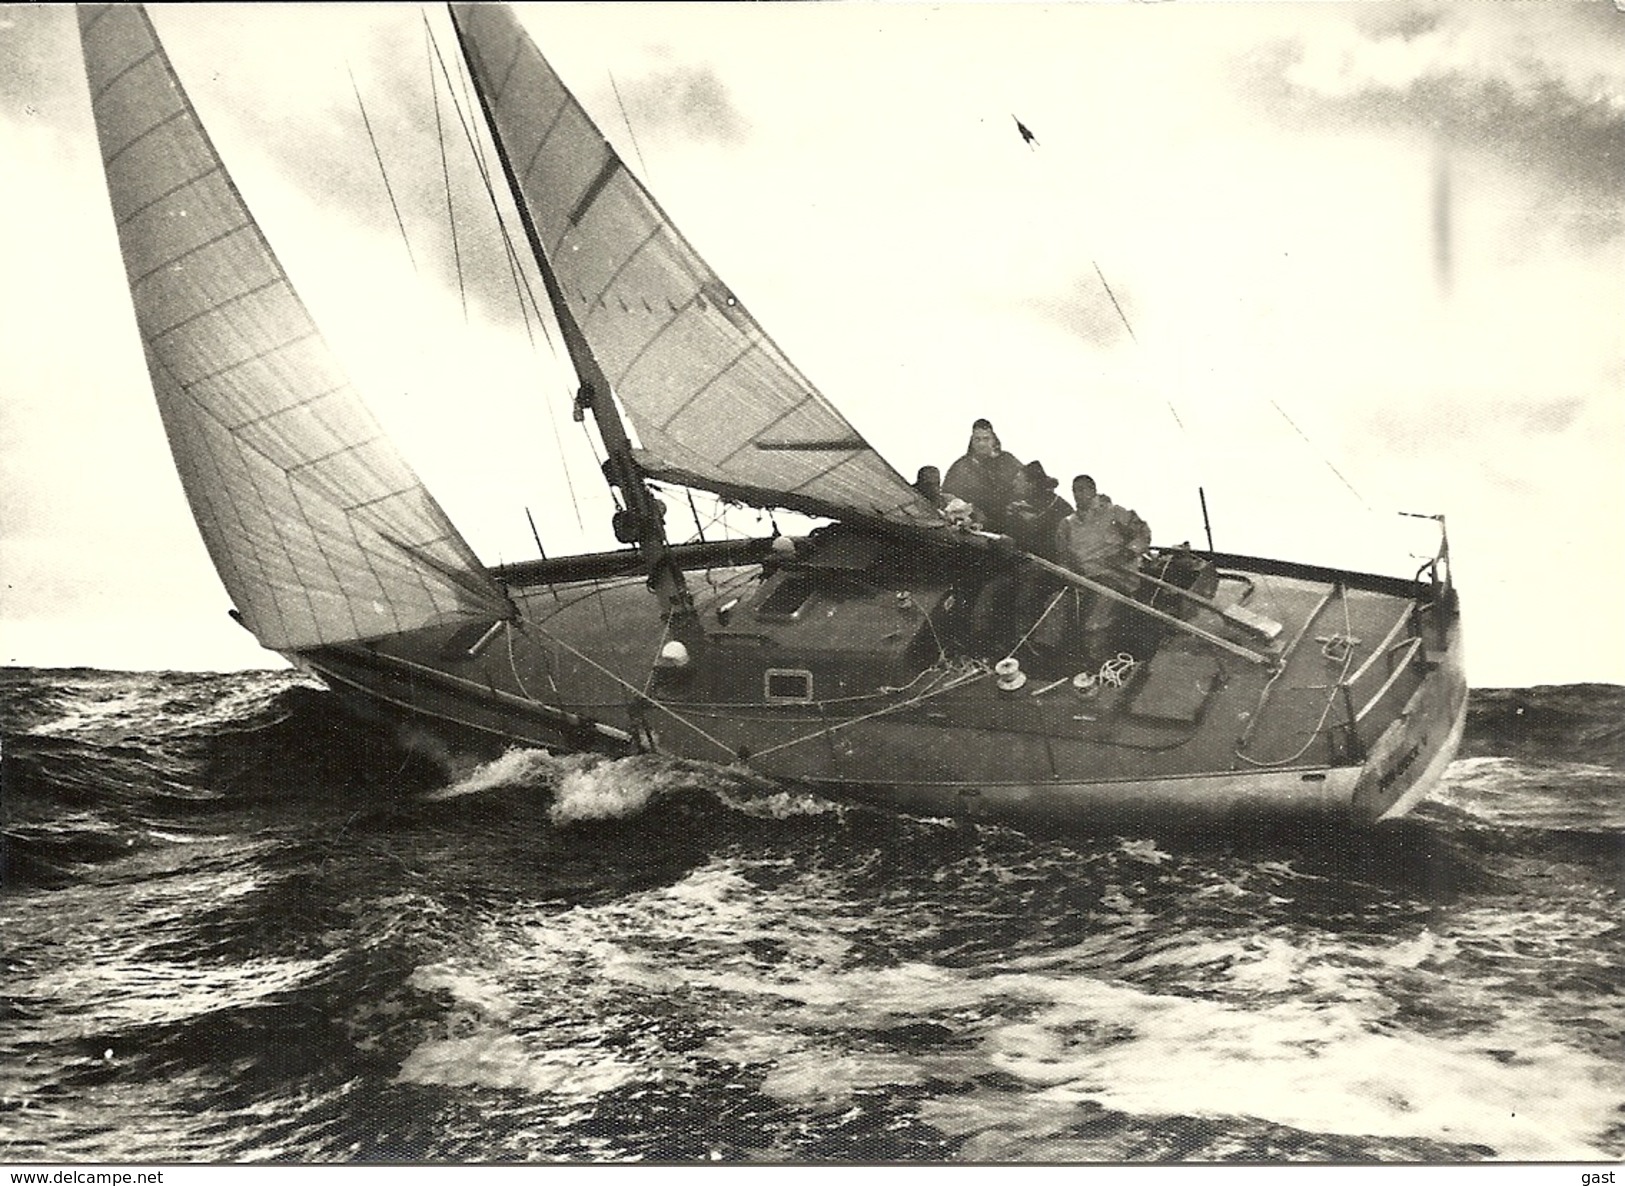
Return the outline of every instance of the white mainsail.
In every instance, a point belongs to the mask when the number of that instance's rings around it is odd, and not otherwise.
[[[651,475],[762,505],[774,505],[835,518],[857,517],[913,527],[944,527],[943,520],[789,361],[663,213],[503,5],[453,4],[452,14],[478,89],[550,268],[573,316],[639,437],[639,464]]]
[[[324,342],[233,184],[189,102],[141,6],[80,6],[79,22],[95,120],[137,320],[158,403],[187,498],[218,572],[246,625],[269,649],[289,650],[378,637],[449,621],[508,616],[507,599],[365,408]]]

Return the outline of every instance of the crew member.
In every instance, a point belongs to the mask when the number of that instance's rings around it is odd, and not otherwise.
[[[1115,505],[1109,497],[1099,492],[1092,476],[1080,475],[1072,481],[1077,510],[1059,525],[1054,546],[1062,561],[1078,573],[1121,593],[1131,593],[1138,587],[1138,573],[1144,551],[1151,545],[1150,527],[1133,510]],[[1109,634],[1117,615],[1118,601],[1091,590],[1078,600],[1083,650],[1091,661],[1103,659],[1109,651]]]
[[[972,505],[960,498],[943,491],[940,471],[936,466],[926,465],[918,470],[914,486],[915,490],[941,513],[954,526],[969,529],[981,529],[983,524],[978,513]]]
[[[1012,500],[1005,508],[1003,519],[1006,532],[1022,550],[1049,560],[1059,559],[1056,549],[1060,526],[1074,511],[1073,506],[1055,492],[1059,482],[1048,475],[1040,461],[1034,460],[1020,469],[1014,483]]]
[[[952,463],[941,485],[943,491],[974,506],[989,531],[1004,531],[1003,511],[1012,499],[1016,475],[1023,467],[1018,459],[1003,450],[990,422],[985,418],[974,421],[966,453]]]

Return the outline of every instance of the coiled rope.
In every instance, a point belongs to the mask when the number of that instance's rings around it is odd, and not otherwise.
[[[1074,687],[1086,696],[1093,696],[1105,687],[1122,688],[1138,662],[1132,654],[1125,651],[1103,662],[1097,672],[1080,672],[1073,680]]]

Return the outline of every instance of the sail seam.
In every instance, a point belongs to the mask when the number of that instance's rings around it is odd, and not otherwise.
[[[398,498],[411,492],[412,487],[400,487],[376,497],[348,504],[346,509],[359,512],[368,511],[379,504]],[[442,535],[435,540],[425,541],[426,544],[449,538]]]
[[[523,192],[529,184],[531,174],[539,160],[552,134],[563,117],[572,109],[573,105],[567,95],[549,122],[529,160],[524,171],[520,176],[520,187]]]
[[[493,101],[500,105],[507,86],[523,54],[524,42],[522,36],[515,36],[513,47],[513,53],[493,94]]]
[[[312,405],[350,387],[348,380],[344,380],[333,386],[320,392],[281,406],[275,409],[228,426],[234,434],[242,430],[265,422],[294,409]]]
[[[651,230],[627,255],[625,259],[617,266],[599,291],[594,303],[600,302],[645,248],[659,236],[661,228],[657,223]]]
[[[234,443],[238,440],[229,427],[209,408],[187,392],[169,365],[159,353],[149,347],[147,353],[164,373],[178,396],[191,402],[219,425]],[[261,572],[262,583],[270,592],[271,609],[281,626],[281,635],[292,637],[288,618],[277,595],[277,587],[258,549],[250,549]],[[198,426],[203,446],[202,452],[214,468],[220,488],[229,490],[230,484],[200,422]],[[281,542],[280,528],[253,476],[252,469],[245,464],[249,485],[261,505],[261,510]],[[244,538],[252,538],[252,533],[235,499],[228,498],[226,502]],[[212,510],[215,501],[205,485],[196,484]],[[235,557],[230,557],[230,549],[226,548],[232,567],[237,568]],[[252,585],[245,578],[241,583],[246,591]],[[287,551],[285,543],[283,549],[285,556]],[[247,461],[239,455],[239,461]],[[211,517],[211,523],[219,521]]]
[[[351,637],[365,637],[368,632],[362,628],[356,614],[353,599],[345,593],[345,585],[319,531],[311,521],[299,488],[291,471],[283,469],[283,478],[304,525],[333,582],[333,588],[340,592],[339,599],[351,624]],[[306,600],[310,605],[318,636],[323,643],[337,640],[328,638],[323,630],[308,589],[306,589]],[[315,493],[307,490],[302,493]]]
[[[187,108],[182,106],[128,140],[109,156],[104,158],[104,167],[111,167],[119,157],[152,134],[178,119],[188,114]]]
[[[382,594],[383,604],[387,607],[397,633],[401,632],[404,627],[393,599],[388,594],[388,587],[378,569],[372,552],[363,544],[356,520],[346,515],[346,524],[353,542],[365,561],[369,572]]]
[[[279,516],[274,513],[271,500],[253,466],[245,465],[245,470],[250,486],[261,505],[262,513],[271,526],[286,565],[295,575],[300,572],[286,529]],[[327,641],[319,626],[320,621],[310,589],[300,580],[291,592],[299,599],[303,600],[306,612],[310,615],[311,626],[318,639]],[[275,469],[279,469],[273,459],[249,444],[248,448]],[[285,633],[292,635],[287,612],[282,613]],[[273,578],[272,587],[274,593],[277,585]],[[196,405],[201,402],[188,395]]]
[[[346,445],[321,456],[310,458],[285,468],[290,475],[303,470],[308,469],[349,453],[353,453],[372,445],[385,438],[380,435]]]
[[[116,6],[112,4],[95,6],[95,14],[81,24],[81,36],[89,33],[92,28]]]
[[[314,327],[280,343],[275,344],[220,369],[182,384],[183,389],[190,393],[193,387],[212,381],[240,368],[261,360],[288,347],[319,336],[319,332]],[[304,405],[302,404],[289,405],[285,410]]]
[[[203,309],[163,329],[152,332],[148,340],[155,343],[160,339],[223,309],[281,284],[282,278],[278,276]]]
[[[472,574],[455,570],[444,562],[426,554],[425,550],[428,546],[442,541],[438,539],[427,541],[423,544],[411,544],[379,532],[379,538],[436,572],[463,592],[477,595],[480,600],[486,601],[485,612],[499,613],[505,620],[509,614],[500,611],[488,601],[490,591],[478,585],[478,578],[485,574],[482,568],[479,573]],[[435,597],[419,569],[414,570],[433,605]]]
[[[228,591],[234,584],[243,590],[250,604],[238,610],[254,613],[257,608],[251,589],[263,586],[268,592],[269,608],[283,634],[288,633],[287,621],[276,596],[276,587],[258,549],[250,549],[254,563],[261,573],[258,586],[243,573],[243,566],[229,546],[209,547],[211,558],[217,557],[237,577],[235,582],[227,581]],[[225,517],[218,508],[218,501],[210,491],[199,484],[204,503],[208,509],[210,523],[217,523]],[[231,518],[237,521],[239,531],[247,538],[249,531],[240,509],[232,498],[223,500]],[[202,451],[208,463],[215,472],[217,483],[224,486],[226,480],[220,464],[212,449],[206,447]]]
[[[688,411],[695,403],[741,363],[756,347],[755,342],[748,342],[742,350],[689,396],[660,426],[661,433],[666,435],[674,422]]]
[[[321,490],[312,488],[307,480],[301,478],[296,486],[292,473],[252,442],[240,436],[217,415],[214,410],[177,383],[178,387],[201,412],[221,427],[235,444],[259,457],[267,466],[282,473],[300,511],[301,518],[310,530],[314,542],[335,581],[334,588],[346,603],[346,610],[358,634],[363,633],[343,592],[343,587],[314,527],[310,522],[299,494],[303,491],[329,502],[336,509],[344,513],[353,537],[356,532],[356,521],[349,516],[354,512],[363,511],[379,503],[410,493],[411,487],[399,488],[386,495],[360,503],[346,504],[330,500]],[[245,466],[250,485],[259,501],[265,518],[273,527],[286,562],[292,571],[298,572],[300,567],[294,558],[291,546],[276,515],[271,511],[270,504],[252,466]],[[417,556],[413,547],[390,538],[378,530],[370,521],[365,525],[379,540],[411,556]],[[320,642],[336,641],[327,637],[320,629],[320,620],[308,589],[301,589],[313,624]],[[415,566],[407,565],[408,569],[424,589],[431,605],[439,609],[422,573]],[[286,614],[278,604],[277,615],[283,620],[283,632],[291,637],[292,632],[288,627]],[[266,582],[275,597],[276,582],[266,573]],[[312,400],[290,405],[278,411],[286,411],[309,404]],[[433,544],[446,541],[452,537],[443,535],[426,542]],[[371,553],[361,544],[363,555],[367,557],[368,566],[372,567]],[[239,523],[245,535],[250,533],[238,514]],[[399,626],[399,617],[391,601],[391,612]],[[387,588],[380,583],[386,601],[390,601]],[[269,415],[258,420],[270,419]],[[469,588],[459,583],[459,587]]]
[[[110,5],[80,12],[80,31],[86,33],[87,70],[96,81],[92,103],[104,149],[113,131],[139,128],[100,159],[107,171],[146,352],[188,496],[227,586],[268,647],[301,647],[446,620],[448,614],[503,604],[482,566],[402,459],[378,442],[376,423],[342,381],[320,396],[291,402],[302,385],[328,387],[338,368],[202,126],[146,14],[137,6],[102,31]],[[344,503],[357,492],[375,492],[404,481],[393,506],[356,514]],[[233,419],[256,425],[332,394],[336,402],[267,430],[246,430]],[[431,537],[422,556],[388,534]],[[232,240],[241,229],[254,232],[249,240]],[[184,383],[182,374],[208,370]]]
[[[649,338],[633,355],[614,380],[613,384],[617,390],[625,383],[627,378],[661,339],[681,318],[686,311],[693,306],[696,297],[691,297],[681,309],[673,307],[672,311],[673,315],[652,334]],[[678,413],[674,414],[661,426],[663,432]]]
[[[265,604],[276,625],[280,638],[292,637],[289,620],[278,593],[279,586],[272,578],[260,549],[250,548],[254,565],[260,570],[260,579],[257,583],[248,579],[231,547],[223,546],[219,549],[223,563],[234,573],[248,603],[247,607],[238,607],[240,612],[252,613],[257,617],[260,606]],[[228,497],[223,500],[232,518],[237,522],[239,531],[244,538],[252,538],[252,534],[236,501]],[[212,449],[206,448],[204,452],[219,484],[224,485],[227,480],[219,459]],[[211,523],[220,517],[215,496],[204,489],[203,499],[210,512]],[[262,511],[269,520],[269,512],[265,511],[263,495],[255,488],[255,495],[262,504]],[[254,591],[261,587],[267,592],[262,600]],[[210,548],[212,557],[216,549]]]
[[[833,474],[852,459],[848,456],[833,462],[801,482],[789,488],[791,493],[800,491],[815,483],[819,482]],[[883,516],[883,512],[871,502],[869,511],[878,516]]]
[[[210,168],[175,185],[122,215],[118,220],[118,226],[122,228],[154,206],[184,189],[222,170],[222,165],[217,161]],[[183,114],[188,113],[183,109]]]
[[[272,468],[286,475],[288,471],[282,464],[257,444],[240,434],[240,428],[263,422],[283,413],[308,405],[323,397],[319,396],[282,407],[273,412],[235,426],[230,424],[220,416],[217,410],[192,393],[188,385],[175,378],[174,373],[161,357],[155,354],[179,391],[196,406],[201,413],[218,425],[239,448],[253,453]],[[396,497],[405,491],[398,489],[390,494],[365,503],[348,506],[336,501],[332,503],[337,509],[348,511],[382,501],[389,497]],[[275,523],[275,519],[266,503],[266,515]],[[259,491],[258,484],[253,485],[264,503],[264,495]]]
[[[718,464],[725,465],[731,462],[744,450],[756,443],[760,435],[774,428],[804,408],[810,400],[805,394],[799,401],[765,423],[752,430],[746,439],[730,453],[720,460]]]
[[[93,97],[93,103],[99,103],[109,90],[129,74],[160,54],[160,50],[155,42],[154,47],[119,70],[106,81],[95,93]]]
[[[239,224],[208,239],[150,268],[140,276],[132,279],[129,286],[133,289],[160,272],[187,258],[215,245],[245,229],[251,228],[253,224],[251,220]]]
[[[880,519],[907,527],[934,518],[916,503],[910,485],[782,352],[747,310],[737,303],[604,136],[509,11],[474,9],[475,21],[464,44],[478,75],[499,144],[512,144],[523,169],[514,182],[558,316],[575,322],[583,337],[572,358],[584,351],[625,407],[627,421],[647,430],[651,464],[667,449],[709,483],[742,481],[771,505],[818,504],[822,513]],[[765,460],[753,450],[768,435],[791,436],[785,447],[819,445],[824,454]],[[712,418],[694,411],[702,404],[727,410]],[[679,364],[675,358],[692,344],[697,357]],[[504,66],[496,78],[482,65],[498,61]],[[697,304],[703,315],[691,319],[687,311]]]

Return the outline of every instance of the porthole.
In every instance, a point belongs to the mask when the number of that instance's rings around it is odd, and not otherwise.
[[[812,701],[812,675],[810,671],[799,669],[783,669],[771,668],[766,671],[764,677],[764,699],[771,703],[806,703]]]

